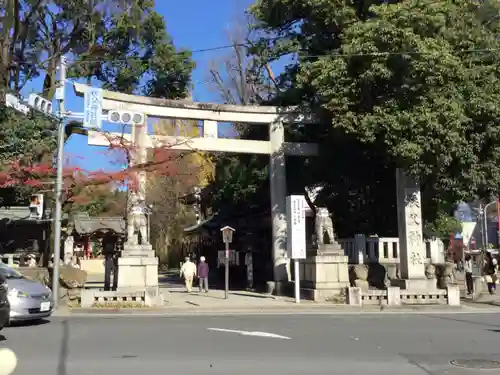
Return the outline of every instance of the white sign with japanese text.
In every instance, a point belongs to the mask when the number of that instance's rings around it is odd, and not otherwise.
[[[239,253],[236,252],[236,250],[229,250],[228,258],[230,266],[231,265],[239,265]],[[226,250],[219,250],[218,253],[218,267],[223,266],[224,266],[225,262],[225,258]]]
[[[287,197],[286,206],[287,204],[287,244],[288,256],[293,259],[306,259],[306,206],[304,197],[300,195],[292,195]]]
[[[92,87],[88,87],[85,92],[84,99],[84,122],[83,124],[85,128],[100,129],[102,126],[102,104],[103,100],[102,89]]]

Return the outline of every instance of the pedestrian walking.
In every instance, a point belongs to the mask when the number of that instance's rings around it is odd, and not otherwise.
[[[497,278],[496,274],[497,268],[496,260],[494,260],[490,252],[486,252],[485,257],[485,261],[483,267],[483,271],[484,277],[488,287],[488,291],[491,295],[495,294],[496,290],[496,282]]]
[[[186,257],[184,263],[181,268],[180,272],[180,276],[184,278],[185,282],[186,290],[188,293],[192,291],[192,288],[193,280],[196,276],[197,268],[196,270],[196,265],[192,262],[191,261],[189,257]]]
[[[465,256],[465,260],[464,267],[467,290],[467,294],[472,296],[473,292],[473,288],[472,267],[472,259],[470,255],[469,254]]]
[[[203,289],[207,294],[208,292],[208,283],[209,267],[204,256],[201,256],[197,271],[199,280],[199,290],[201,293]]]

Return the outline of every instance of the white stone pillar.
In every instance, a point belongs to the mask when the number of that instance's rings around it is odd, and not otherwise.
[[[436,238],[437,239],[434,239],[430,240],[428,246],[430,246],[431,263],[434,264],[441,264],[445,263],[445,253],[444,244],[441,240]]]
[[[354,239],[354,251],[352,263],[358,264],[362,264],[365,262],[366,246],[366,236],[363,234],[355,234]]]
[[[64,242],[64,264],[69,264],[71,261],[74,254],[74,239],[72,235],[69,235]]]
[[[135,128],[134,149],[136,155],[135,156],[134,164],[145,164],[147,161],[147,146],[148,134],[147,123],[147,119],[145,116],[145,123],[140,125],[132,126]],[[137,187],[138,191],[139,199],[146,200],[146,191],[147,179],[146,172],[142,169],[137,173],[138,185]]]
[[[401,278],[407,280],[419,280],[426,279],[425,274],[425,248],[423,240],[422,227],[421,194],[418,181],[415,180],[406,175],[402,169],[397,169],[396,174],[398,219],[400,270]]]
[[[270,124],[269,130],[270,146],[271,150],[269,167],[272,222],[272,248],[273,274],[277,292],[279,293],[281,288],[281,283],[286,282],[290,280],[289,274],[289,260],[287,257],[287,243],[286,198],[287,191],[286,186],[286,170],[284,146],[285,134],[283,123],[278,122]]]

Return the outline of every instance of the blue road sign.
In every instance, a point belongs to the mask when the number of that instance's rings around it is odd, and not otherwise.
[[[101,116],[102,110],[102,99],[103,101],[102,89],[92,87],[88,87],[84,95],[84,127],[88,128],[99,129],[102,127],[102,120]]]

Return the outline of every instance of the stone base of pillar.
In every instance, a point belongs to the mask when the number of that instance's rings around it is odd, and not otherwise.
[[[148,244],[147,245],[133,244],[129,244],[125,243],[124,248],[122,252],[122,258],[133,257],[151,257],[149,258],[155,257],[155,253],[152,247],[152,245]]]
[[[290,259],[286,258],[275,259],[274,266],[274,274],[275,280],[267,283],[268,293],[279,296],[287,295],[290,287]]]
[[[309,252],[310,256],[300,262],[301,297],[316,301],[322,301],[343,295],[349,286],[348,263],[348,257],[344,255],[344,251],[338,243],[332,244],[320,244],[316,250]]]
[[[399,279],[395,279],[391,280],[391,286],[398,287],[401,289],[411,291],[421,291],[425,292],[428,291],[432,291],[437,290],[436,279],[419,278],[421,279],[405,279],[401,280]]]
[[[338,242],[334,241],[334,243],[330,244],[318,244],[316,249],[314,250],[310,249],[307,254],[316,255],[330,254],[346,255],[343,253],[345,253],[342,247]]]
[[[118,261],[119,270],[118,273],[118,288],[133,288],[158,287],[158,257],[121,257]]]
[[[158,258],[154,256],[154,252],[150,245],[128,245],[126,244],[122,252],[122,256],[118,260],[118,292],[123,293],[131,293],[141,291],[145,291],[145,305],[149,307],[163,305],[163,297],[160,292],[158,282]]]

